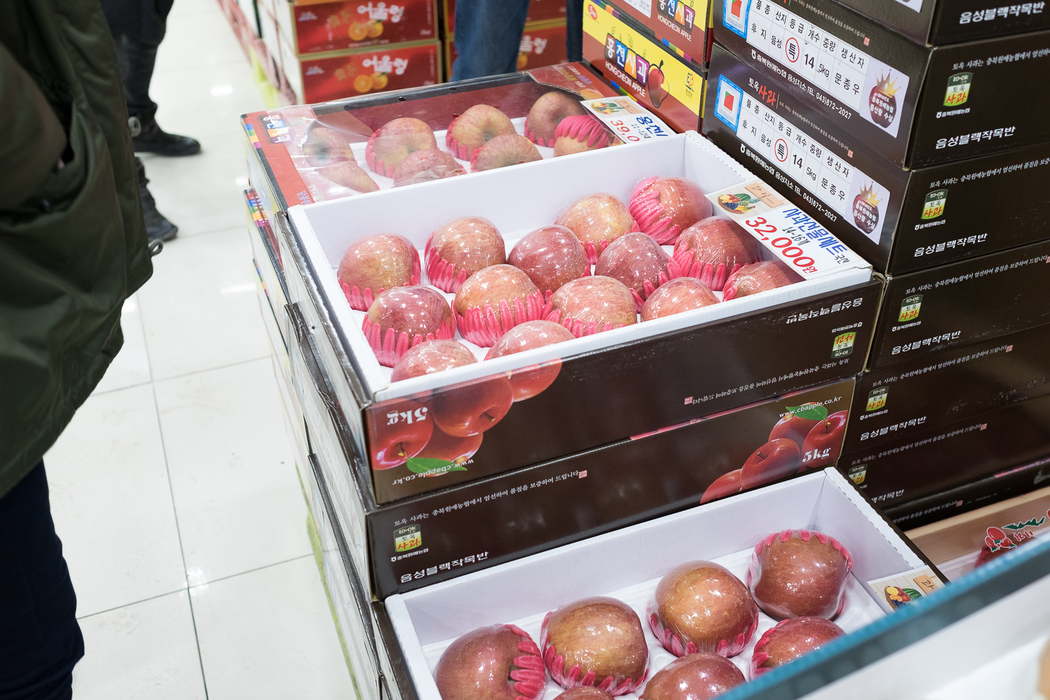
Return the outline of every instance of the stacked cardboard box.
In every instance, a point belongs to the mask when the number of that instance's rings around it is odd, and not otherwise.
[[[1050,64],[1050,39],[1043,2],[984,8],[972,3],[819,2],[752,0],[718,0],[714,6],[713,46],[703,132],[744,164],[768,175],[774,186],[867,258],[886,276],[886,288],[867,372],[859,380],[840,468],[864,488],[872,499],[901,519],[929,510],[938,493],[975,484],[1050,454],[1050,419],[1042,386],[1050,369],[1050,356],[1041,350],[1050,320],[1050,194],[1050,136],[1041,118],[1050,100],[1030,89]]]

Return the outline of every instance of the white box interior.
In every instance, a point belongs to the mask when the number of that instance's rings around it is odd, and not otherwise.
[[[637,182],[651,175],[688,178],[710,193],[753,180],[754,176],[697,134],[671,136],[651,143],[619,146],[546,161],[534,162],[458,178],[450,178],[358,197],[292,207],[289,211],[307,257],[316,269],[319,286],[362,369],[362,379],[379,402],[556,358],[563,358],[858,284],[871,279],[871,266],[853,254],[854,263],[827,275],[747,297],[542,348],[390,384],[390,370],[377,362],[361,329],[364,313],[351,310],[335,276],[343,253],[352,241],[380,233],[399,233],[414,243],[421,253],[433,229],[462,216],[482,216],[492,221],[504,236],[508,253],[520,238],[538,227],[550,224],[576,200],[596,192],[609,192],[626,203]],[[481,359],[487,351],[465,342]]]
[[[835,470],[830,469],[602,535],[387,599],[386,608],[420,700],[441,700],[432,673],[444,649],[460,635],[482,626],[511,622],[526,630],[539,644],[542,619],[548,611],[578,599],[602,594],[629,603],[642,620],[650,648],[650,676],[675,658],[664,650],[646,623],[645,607],[661,578],[676,565],[693,560],[713,560],[727,567],[744,581],[754,546],[767,534],[785,529],[807,528],[822,531],[840,540],[853,554],[854,568],[848,583],[846,607],[836,621],[848,633],[886,615],[863,582],[908,571],[924,565],[922,561]],[[732,659],[747,676],[753,645],[775,622],[763,613],[756,634],[743,652]],[[543,700],[551,700],[563,690],[549,677]]]

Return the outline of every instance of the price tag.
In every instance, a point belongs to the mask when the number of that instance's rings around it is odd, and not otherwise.
[[[628,97],[608,97],[580,102],[607,125],[623,143],[638,143],[671,136],[675,134],[666,124]]]

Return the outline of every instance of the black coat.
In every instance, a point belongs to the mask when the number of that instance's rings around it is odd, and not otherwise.
[[[101,0],[102,7],[111,31],[114,36],[126,34],[145,43],[159,44],[164,35],[166,20],[174,0]]]

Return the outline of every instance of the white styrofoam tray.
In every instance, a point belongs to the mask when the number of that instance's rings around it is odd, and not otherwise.
[[[389,382],[390,370],[378,364],[361,329],[364,313],[351,310],[335,276],[344,251],[353,240],[381,233],[397,233],[411,240],[421,252],[433,229],[462,216],[482,216],[492,221],[501,232],[510,251],[519,238],[541,226],[553,223],[574,201],[595,192],[609,192],[626,203],[637,182],[652,175],[686,177],[709,193],[756,180],[754,176],[693,131],[643,144],[626,145],[570,156],[375,193],[370,195],[292,207],[289,212],[307,258],[316,272],[318,285],[362,370],[362,381],[377,401],[392,399],[557,358],[564,358],[867,282],[872,277],[872,266],[850,251],[850,262],[831,272],[786,287],[517,354],[393,383]],[[472,347],[479,359],[487,350]],[[766,249],[769,259],[775,256],[771,249]]]
[[[651,653],[650,676],[675,658],[659,644],[646,623],[645,608],[661,577],[676,565],[696,559],[718,561],[744,580],[754,545],[767,534],[785,529],[807,528],[822,531],[840,540],[853,553],[854,567],[848,586],[846,607],[836,621],[848,633],[886,615],[863,583],[917,568],[925,564],[840,474],[830,469],[585,540],[462,577],[388,598],[384,603],[420,700],[441,700],[432,675],[442,651],[458,637],[479,627],[503,623],[515,623],[540,643],[540,625],[547,612],[572,601],[601,594],[627,602],[642,619]],[[748,678],[751,652],[760,635],[776,623],[763,613],[757,631],[747,648],[733,660]],[[563,690],[549,678],[542,700],[551,700]]]

